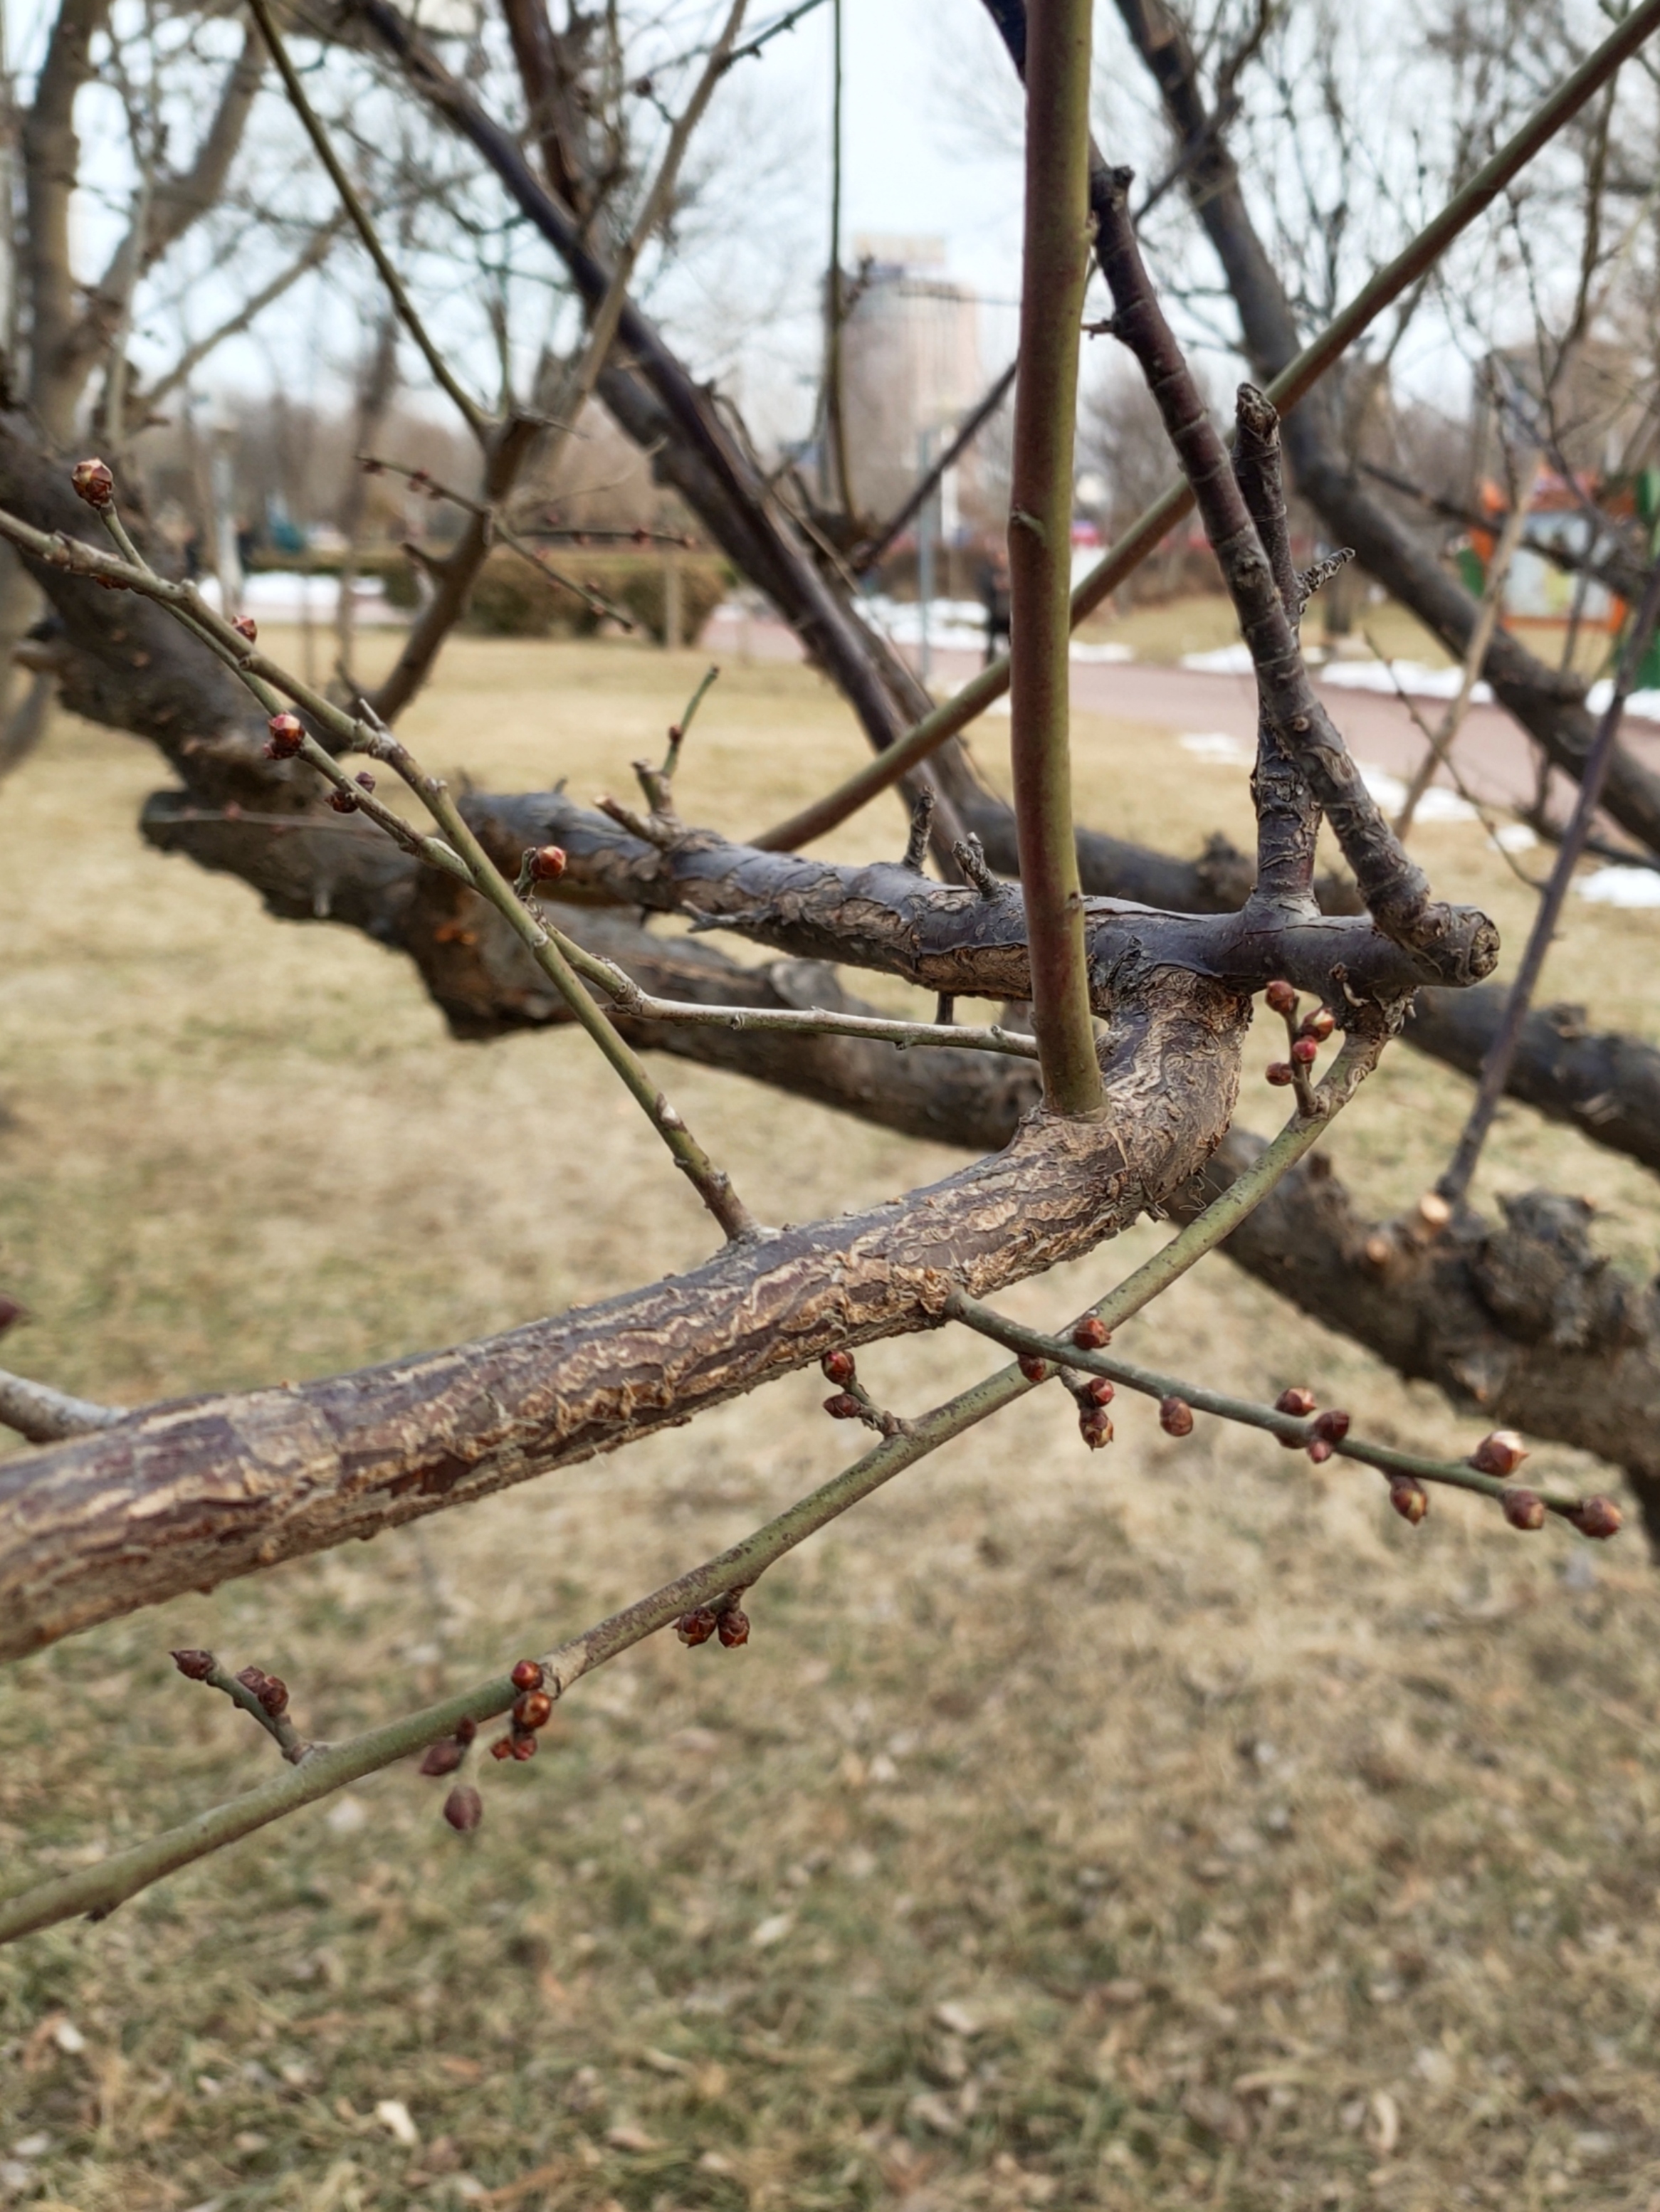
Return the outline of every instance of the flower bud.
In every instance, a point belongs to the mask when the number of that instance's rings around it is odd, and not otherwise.
[[[1023,1354],[1018,1357],[1018,1364],[1020,1373],[1030,1382],[1039,1383],[1048,1379],[1050,1370],[1049,1364],[1043,1358],[1031,1354]]]
[[[1506,1492],[1502,1498],[1502,1508],[1505,1518],[1512,1528],[1526,1532],[1536,1531],[1543,1526],[1546,1510],[1542,1499],[1535,1493],[1524,1488],[1517,1487]]]
[[[341,814],[350,814],[359,811],[359,803],[352,794],[337,787],[331,789],[328,796],[328,803],[334,811]]]
[[[1294,1011],[1298,1002],[1297,994],[1290,981],[1277,978],[1268,984],[1264,993],[1266,1003],[1273,1011],[1286,1017]]]
[[[289,1694],[286,1683],[280,1678],[267,1675],[254,1692],[259,1703],[267,1714],[275,1718],[285,1711],[289,1702]]]
[[[1423,1486],[1415,1478],[1397,1474],[1390,1478],[1389,1497],[1390,1506],[1412,1526],[1420,1525],[1430,1508],[1428,1496]]]
[[[1185,1437],[1191,1433],[1194,1425],[1192,1408],[1179,1396],[1171,1395],[1162,1399],[1159,1407],[1159,1424],[1165,1433],[1177,1437]]]
[[[1083,1440],[1091,1450],[1099,1449],[1110,1443],[1114,1437],[1114,1425],[1110,1413],[1102,1407],[1088,1407],[1080,1411],[1079,1425]]]
[[[544,1725],[553,1711],[553,1701],[543,1690],[534,1690],[526,1692],[519,1698],[513,1708],[514,1719],[521,1728],[534,1730]]]
[[[465,1747],[471,1744],[477,1734],[477,1723],[471,1717],[464,1717],[457,1725],[454,1734],[456,1742]]]
[[[538,1747],[538,1738],[533,1732],[514,1735],[510,1741],[510,1753],[514,1759],[522,1763],[535,1756]]]
[[[1514,1473],[1529,1454],[1519,1434],[1513,1431],[1501,1430],[1491,1432],[1482,1439],[1470,1456],[1468,1463],[1480,1473],[1506,1478]]]
[[[739,1648],[747,1644],[751,1631],[749,1615],[739,1606],[734,1604],[727,1608],[720,1617],[717,1633],[721,1644],[727,1649]]]
[[[864,1409],[857,1398],[844,1391],[837,1393],[824,1401],[824,1410],[832,1418],[838,1419],[860,1419]]]
[[[180,1674],[191,1680],[206,1680],[216,1663],[214,1653],[208,1650],[195,1649],[173,1650],[171,1656]]]
[[[682,1643],[689,1646],[696,1646],[706,1643],[715,1632],[717,1626],[717,1617],[711,1607],[702,1606],[690,1611],[682,1616],[677,1624],[677,1633]]]
[[[1596,1495],[1582,1500],[1567,1516],[1582,1534],[1592,1539],[1605,1540],[1617,1534],[1623,1522],[1620,1507],[1612,1500],[1604,1495]]]
[[[354,781],[367,793],[373,793],[376,787],[376,779],[371,771],[362,770],[355,775]]]
[[[1280,1061],[1268,1063],[1264,1072],[1265,1080],[1273,1087],[1286,1087],[1293,1082],[1293,1071],[1289,1063]]]
[[[1299,1036],[1290,1047],[1292,1060],[1304,1066],[1310,1065],[1317,1057],[1318,1046],[1314,1038],[1308,1036]]]
[[[514,1745],[512,1737],[505,1735],[496,1740],[490,1746],[490,1755],[495,1760],[505,1760],[513,1755]]]
[[[1320,1413],[1314,1419],[1313,1433],[1315,1437],[1331,1445],[1341,1443],[1347,1435],[1351,1424],[1351,1417],[1347,1412],[1332,1407]]]
[[[250,1665],[239,1671],[236,1677],[238,1683],[249,1691],[257,1699],[260,1698],[268,1678],[259,1667]]]
[[[1275,1411],[1303,1418],[1315,1413],[1316,1401],[1312,1391],[1299,1386],[1291,1386],[1282,1391],[1275,1401]]]
[[[234,617],[230,625],[235,632],[250,643],[257,641],[258,633],[257,622],[252,617],[245,614]]]
[[[550,844],[535,850],[531,856],[528,872],[532,883],[550,883],[558,881],[566,871],[568,856],[562,848]]]
[[[1080,1395],[1097,1407],[1103,1407],[1111,1403],[1116,1396],[1116,1387],[1109,1378],[1098,1376],[1091,1378],[1085,1383]]]
[[[1103,1348],[1110,1342],[1110,1334],[1099,1316],[1089,1315],[1080,1321],[1072,1332],[1072,1341],[1080,1350],[1096,1350]]]
[[[1335,1018],[1328,1007],[1320,1006],[1304,1018],[1300,1024],[1300,1034],[1304,1036],[1323,1042],[1330,1037],[1335,1028]]]
[[[71,472],[71,483],[76,495],[94,510],[102,511],[111,507],[114,494],[114,477],[108,465],[100,459],[89,458],[77,463]]]
[[[305,733],[303,726],[297,716],[289,712],[283,712],[271,717],[268,722],[269,741],[265,749],[267,757],[275,759],[292,758],[299,753]]]
[[[821,1370],[827,1380],[843,1389],[854,1379],[855,1363],[852,1355],[844,1350],[837,1349],[826,1353],[821,1360]]]
[[[453,1788],[445,1801],[442,1817],[458,1832],[468,1832],[477,1828],[482,1820],[483,1805],[479,1792],[473,1786],[464,1784]]]
[[[1307,1454],[1312,1463],[1317,1465],[1324,1463],[1333,1456],[1333,1445],[1323,1437],[1316,1437],[1306,1446]]]
[[[447,1740],[432,1745],[427,1749],[418,1771],[424,1777],[440,1777],[454,1772],[461,1764],[464,1754],[462,1747],[453,1740]]]
[[[515,1690],[521,1692],[538,1690],[544,1686],[544,1670],[535,1659],[525,1658],[515,1663],[509,1678]]]

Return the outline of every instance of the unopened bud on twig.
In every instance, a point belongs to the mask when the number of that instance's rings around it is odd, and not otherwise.
[[[234,631],[250,643],[257,641],[258,633],[257,621],[252,617],[245,614],[234,617],[232,620],[231,626]]]
[[[433,1744],[426,1751],[418,1771],[424,1777],[440,1777],[454,1772],[461,1765],[464,1754],[463,1747],[452,1739]]]
[[[1335,1028],[1335,1018],[1329,1008],[1321,1005],[1304,1018],[1300,1025],[1300,1033],[1302,1036],[1323,1042],[1330,1037]]]
[[[305,733],[303,726],[297,716],[288,711],[271,716],[268,722],[268,743],[265,748],[267,757],[275,759],[294,758],[300,751]]]
[[[1047,1380],[1051,1371],[1048,1362],[1037,1355],[1027,1353],[1019,1355],[1018,1364],[1020,1373],[1029,1382],[1038,1383]]]
[[[834,1419],[859,1419],[864,1411],[858,1399],[844,1391],[836,1394],[824,1401],[824,1410]]]
[[[332,810],[342,814],[350,814],[359,811],[359,801],[350,793],[337,787],[331,789],[328,796],[328,802]]]
[[[1397,1474],[1390,1479],[1389,1493],[1389,1504],[1395,1512],[1414,1527],[1420,1523],[1428,1511],[1429,1502],[1426,1492],[1415,1478]]]
[[[471,1745],[477,1735],[477,1723],[471,1717],[465,1717],[458,1723],[454,1734],[456,1741],[464,1747]]]
[[[509,1678],[515,1690],[520,1692],[541,1689],[544,1686],[544,1670],[538,1662],[531,1658],[525,1658],[515,1663]]]
[[[706,1643],[714,1632],[718,1625],[717,1617],[711,1607],[706,1606],[695,1608],[684,1614],[677,1623],[677,1633],[682,1643],[689,1646],[696,1646]]]
[[[1179,1396],[1171,1395],[1162,1399],[1159,1407],[1160,1425],[1164,1432],[1173,1437],[1183,1437],[1191,1433],[1194,1425],[1192,1408]]]
[[[827,1380],[843,1389],[855,1378],[855,1363],[853,1356],[844,1350],[837,1349],[825,1353],[821,1361],[821,1370]]]
[[[525,1693],[517,1700],[513,1709],[514,1719],[521,1728],[534,1730],[544,1725],[553,1711],[553,1701],[543,1690],[533,1690]]]
[[[538,1739],[534,1732],[517,1733],[510,1740],[511,1755],[515,1761],[526,1762],[535,1756],[538,1747]]]
[[[1275,1410],[1282,1413],[1305,1418],[1316,1411],[1316,1401],[1313,1393],[1305,1388],[1292,1385],[1282,1391],[1275,1401]]]
[[[216,1663],[215,1655],[209,1650],[194,1649],[174,1650],[171,1655],[180,1674],[191,1680],[199,1681],[206,1680]]]
[[[1080,1395],[1098,1407],[1105,1407],[1112,1402],[1116,1395],[1116,1385],[1107,1377],[1096,1376],[1090,1379],[1084,1384]]]
[[[1091,1450],[1099,1449],[1110,1443],[1114,1437],[1114,1425],[1110,1416],[1104,1407],[1090,1407],[1080,1409],[1079,1431],[1084,1441]]]
[[[479,1826],[483,1815],[483,1802],[477,1789],[463,1784],[452,1790],[446,1800],[443,1809],[443,1817],[453,1828],[460,1832],[469,1832]]]
[[[1492,1432],[1482,1439],[1470,1456],[1468,1463],[1480,1473],[1505,1478],[1514,1473],[1529,1454],[1518,1432],[1501,1429]]]
[[[250,1666],[240,1671],[237,1679],[269,1715],[275,1718],[285,1711],[289,1701],[287,1685],[279,1678],[270,1675],[256,1666]]]
[[[739,1648],[747,1644],[751,1631],[749,1615],[739,1606],[733,1604],[720,1615],[717,1632],[720,1644],[726,1649]]]
[[[1288,1062],[1276,1061],[1268,1064],[1264,1072],[1265,1080],[1273,1087],[1285,1087],[1290,1085],[1294,1079],[1292,1067]]]
[[[490,1755],[495,1760],[504,1760],[513,1756],[513,1737],[505,1735],[496,1740],[490,1746]]]
[[[362,770],[355,774],[354,780],[357,785],[367,793],[373,793],[376,787],[376,780],[371,771]]]
[[[1524,1532],[1536,1531],[1543,1526],[1547,1510],[1542,1500],[1535,1492],[1518,1487],[1505,1492],[1502,1501],[1502,1508],[1505,1518],[1511,1527]]]
[[[1617,1534],[1623,1522],[1620,1507],[1611,1499],[1600,1493],[1582,1500],[1566,1516],[1581,1534],[1590,1538],[1606,1540]]]
[[[1305,1035],[1298,1036],[1290,1048],[1293,1061],[1305,1066],[1310,1065],[1317,1057],[1319,1047],[1313,1037]]]
[[[1098,1350],[1110,1343],[1110,1334],[1099,1316],[1089,1315],[1079,1322],[1072,1332],[1072,1340],[1080,1350]]]
[[[109,507],[114,497],[114,477],[108,465],[101,459],[89,458],[76,464],[71,473],[71,485],[76,495],[94,510],[102,511]]]
[[[1332,1445],[1341,1443],[1347,1435],[1351,1424],[1351,1417],[1347,1412],[1335,1408],[1330,1408],[1318,1413],[1315,1418],[1313,1432],[1316,1438]]]
[[[1264,994],[1266,1003],[1273,1011],[1284,1016],[1289,1016],[1294,1010],[1298,1002],[1297,994],[1291,983],[1285,979],[1274,979],[1267,985]]]
[[[1333,1447],[1329,1441],[1316,1436],[1306,1446],[1307,1454],[1312,1463],[1318,1465],[1324,1463],[1333,1456]]]
[[[566,871],[567,855],[564,849],[556,845],[549,844],[535,850],[529,858],[528,871],[531,880],[537,883],[551,883],[559,880]]]

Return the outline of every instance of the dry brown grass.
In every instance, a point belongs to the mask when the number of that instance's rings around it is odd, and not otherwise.
[[[400,1770],[154,1890],[101,1925],[62,1928],[0,1954],[0,2194],[82,2212],[493,2204],[559,2208],[960,2207],[1660,2207],[1660,2097],[1654,2082],[1660,1670],[1651,1577],[1634,1539],[1593,1555],[1555,1533],[1524,1540],[1455,1499],[1408,1533],[1369,1480],[1207,1424],[1179,1447],[1133,1401],[1110,1453],[1085,1455],[1059,1392],[1043,1392],[935,1459],[775,1571],[755,1595],[747,1651],[648,1645],[574,1694],[532,1765],[489,1772],[484,1827],[463,1841],[441,1826],[435,1785]],[[156,769],[138,746],[67,723],[3,801],[0,1279],[36,1312],[8,1356],[70,1387],[122,1398],[330,1369],[482,1331],[687,1263],[708,1245],[697,1212],[577,1036],[451,1045],[404,967],[345,933],[271,924],[243,889],[146,853],[131,824]],[[201,1642],[283,1672],[308,1729],[342,1734],[548,1641],[733,1536],[848,1455],[809,1375],[616,1458],[382,1540],[106,1628],[13,1668],[0,1686],[0,1832],[6,1880],[82,1861],[265,1771],[248,1724],[170,1671],[167,1645]],[[412,726],[425,751],[506,786],[571,774],[579,792],[620,783],[683,700],[697,664],[626,648],[460,642]],[[1253,1392],[1306,1379],[1377,1432],[1453,1448],[1470,1425],[1214,1262],[1125,1335],[1130,1349]],[[924,1180],[952,1157],[678,1066],[672,1087],[764,1215],[805,1217]],[[859,757],[845,714],[805,670],[729,669],[689,747],[685,809],[739,830],[794,805]],[[1079,734],[1085,812],[1173,845],[1245,823],[1243,776],[1177,752],[1169,733],[1088,720]],[[1424,1186],[1467,1093],[1401,1053],[1334,1139],[1337,1161],[1382,1208]],[[1487,1192],[1543,1179],[1599,1197],[1614,1246],[1653,1264],[1648,1179],[1517,1112],[1500,1123]],[[1627,1025],[1653,1030],[1652,919],[1573,907],[1550,981]],[[986,1352],[956,1335],[878,1349],[860,1366],[891,1403],[920,1408],[986,1367]],[[1474,831],[1430,828],[1422,849],[1446,888],[1488,898],[1515,940],[1528,901]],[[1010,1304],[1051,1319],[1154,1246],[1147,1231]],[[844,851],[893,849],[897,822],[881,810],[844,832]]]

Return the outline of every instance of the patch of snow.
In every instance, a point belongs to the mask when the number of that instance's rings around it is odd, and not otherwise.
[[[1208,651],[1182,655],[1179,665],[1183,670],[1224,675],[1248,675],[1253,672],[1253,664],[1249,648],[1242,642]]]
[[[1426,822],[1465,822],[1480,819],[1475,808],[1453,790],[1433,784],[1424,792],[1416,811],[1416,820]],[[1397,777],[1377,763],[1360,763],[1361,781],[1381,807],[1393,817],[1407,799],[1407,786]]]
[[[1576,878],[1574,887],[1577,895],[1590,902],[1629,908],[1660,907],[1660,872],[1645,867],[1609,865],[1593,871],[1590,874]]]
[[[1130,663],[1135,659],[1133,649],[1128,645],[1115,641],[1095,642],[1073,639],[1069,646],[1069,659],[1074,662],[1091,665]]]
[[[1231,765],[1249,766],[1254,757],[1252,750],[1230,733],[1217,732],[1181,733],[1177,741],[1182,749],[1201,758]]]
[[[285,571],[265,571],[251,574],[243,580],[240,610],[262,623],[300,623],[307,613],[314,623],[332,623],[338,599],[337,577]],[[407,612],[391,606],[380,578],[357,578],[353,581],[354,623],[365,626],[403,626],[410,620]],[[220,585],[216,575],[198,580],[202,599],[216,611],[221,608]]]
[[[1333,687],[1393,695],[1397,687],[1412,696],[1448,701],[1456,697],[1462,684],[1462,671],[1456,667],[1436,668],[1412,661],[1332,661],[1316,672],[1318,682]],[[1489,686],[1478,681],[1471,694],[1472,704],[1491,704],[1493,695]]]
[[[1540,841],[1535,830],[1528,823],[1517,822],[1502,826],[1493,833],[1493,842],[1502,851],[1516,854],[1532,849]]]

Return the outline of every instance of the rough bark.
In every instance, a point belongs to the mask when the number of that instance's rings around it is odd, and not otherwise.
[[[0,1467],[0,1657],[14,1656],[104,1619],[438,1510],[619,1446],[812,1363],[830,1350],[933,1326],[953,1285],[981,1295],[1086,1251],[1164,1201],[1197,1170],[1231,1117],[1246,1004],[1226,989],[1171,970],[1122,1012],[1103,1052],[1109,1112],[1101,1122],[1029,1117],[1006,1149],[933,1185],[865,1212],[733,1244],[690,1273],[489,1340],[315,1383],[184,1401]]]

